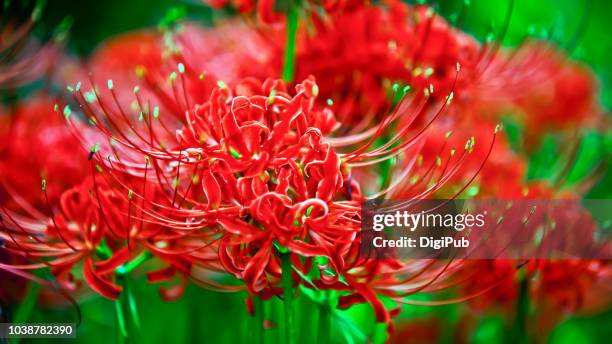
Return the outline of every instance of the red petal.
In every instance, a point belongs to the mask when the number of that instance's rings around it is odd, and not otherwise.
[[[234,98],[232,102],[232,106],[231,111],[223,117],[223,121],[222,123],[225,136],[229,142],[229,144],[241,154],[244,155],[248,153],[243,137],[243,134],[236,120],[235,114],[240,111],[250,107],[250,103],[248,100],[248,98],[239,96]]]
[[[210,170],[206,169],[202,175],[202,185],[206,196],[208,201],[208,207],[214,209],[218,208],[221,202],[221,190],[220,186],[218,182]]]
[[[248,314],[253,317],[255,310],[254,311],[253,297],[247,297],[249,298],[245,299],[245,305],[247,309]]]
[[[340,161],[336,153],[332,149],[328,149],[326,157],[324,162],[322,168],[326,176],[319,182],[316,197],[322,199],[326,201],[330,201],[336,191],[342,184],[342,178],[339,172],[340,165]]]
[[[274,11],[274,0],[260,0],[257,4],[258,14],[259,18],[262,22],[270,24],[279,21],[280,19],[279,15]]]
[[[90,286],[93,289],[100,294],[105,297],[113,300],[117,299],[122,289],[121,287],[113,284],[103,279],[103,278],[96,274],[93,267],[93,263],[90,257],[87,257],[84,264],[83,271],[83,276]]]
[[[185,285],[184,281],[182,281],[178,284],[170,288],[160,287],[159,290],[161,298],[165,301],[175,301],[184,295],[185,289]]]
[[[271,249],[271,245],[268,241],[248,263],[245,268],[243,278],[247,286],[247,289],[253,294],[257,292],[256,288],[256,284],[263,273],[265,269],[268,264],[270,257]]]
[[[372,306],[376,317],[377,322],[386,323],[390,322],[390,315],[382,303],[378,298],[371,288],[363,284],[357,282],[350,276],[345,276],[347,282],[351,286]]]
[[[114,269],[128,261],[130,257],[130,250],[126,247],[114,252],[111,258],[105,261],[96,263],[96,272],[101,275],[105,274],[114,270]]]
[[[234,219],[229,217],[225,217],[221,219],[220,218],[219,223],[223,225],[225,231],[230,233],[239,235],[244,236],[250,236],[248,237],[256,236],[262,233],[256,227],[238,219]]]
[[[356,304],[362,303],[366,301],[365,300],[363,296],[357,293],[354,294],[346,295],[339,298],[337,307],[340,309],[347,309]]]
[[[176,269],[172,266],[168,266],[168,267],[147,273],[147,278],[148,282],[153,283],[167,281],[173,278],[176,273]]]

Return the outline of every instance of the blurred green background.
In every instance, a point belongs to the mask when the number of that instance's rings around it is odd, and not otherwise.
[[[129,281],[138,306],[142,328],[137,341],[149,343],[184,343],[251,342],[254,318],[247,316],[244,301],[247,294],[225,294],[215,293],[190,285],[184,297],[179,302],[167,303],[160,300],[156,286],[147,285],[143,275]],[[605,0],[588,1],[556,0],[518,0],[514,4],[511,22],[504,44],[515,45],[528,34],[549,38],[563,47],[572,48],[572,57],[590,64],[601,82],[601,101],[608,112],[612,107],[612,41],[609,28],[612,11],[612,2]],[[69,51],[76,56],[86,56],[103,40],[113,35],[142,27],[154,27],[161,22],[183,15],[207,26],[227,13],[214,12],[196,0],[175,1],[167,0],[109,0],[103,1],[49,0],[35,31],[44,39],[59,26],[71,23],[67,45]],[[81,302],[83,323],[78,332],[79,342],[96,343],[115,342],[116,326],[114,304],[108,300],[92,295]],[[612,310],[598,315],[570,317],[556,328],[549,339],[550,343],[602,343],[612,336]],[[332,336],[336,342],[380,342],[384,337],[384,326],[374,325],[373,314],[368,306],[361,305],[346,312],[337,312],[333,317]],[[509,1],[472,0],[470,9],[463,23],[465,29],[481,39],[485,39],[488,33],[499,31],[508,7]],[[612,139],[608,128],[607,134],[593,131],[585,133],[574,173],[577,180],[602,160],[609,161],[612,150]],[[401,318],[419,318],[433,314],[444,320],[442,342],[450,342],[458,324],[460,311],[465,311],[464,304],[434,308],[422,307],[407,307]],[[490,343],[503,342],[508,330],[495,314],[478,318],[477,330],[470,336],[470,341],[476,343]],[[312,316],[318,306],[302,294],[298,300],[298,335],[303,343],[313,342],[315,337],[311,330],[317,320]],[[550,176],[556,148],[554,141],[544,144],[531,160],[530,173],[531,178],[545,179]],[[42,309],[34,304],[31,311],[21,307],[28,321],[61,322],[76,318],[73,309]],[[266,332],[266,339],[270,341],[279,336],[280,306],[278,301],[266,302],[267,318],[275,326]],[[589,197],[608,198],[612,197],[612,179],[609,170],[590,193]],[[446,18],[453,18],[460,6],[460,0],[433,3]]]

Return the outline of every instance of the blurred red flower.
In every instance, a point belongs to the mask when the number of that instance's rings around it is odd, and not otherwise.
[[[3,138],[0,144],[0,179],[1,187],[12,196],[11,207],[15,209],[16,203],[20,207],[42,211],[46,211],[45,201],[41,193],[41,183],[45,178],[48,182],[48,194],[50,202],[55,202],[64,190],[81,181],[86,174],[87,167],[86,154],[82,152],[79,142],[67,128],[63,116],[54,110],[55,104],[54,100],[45,95],[41,94],[32,97],[29,101],[17,105],[14,109],[1,111],[0,116],[0,134]],[[3,203],[10,200],[2,200]]]

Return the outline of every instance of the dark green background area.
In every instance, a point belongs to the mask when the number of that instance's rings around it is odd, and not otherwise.
[[[143,276],[138,276],[129,282],[133,288],[142,324],[138,342],[149,343],[200,342],[213,343],[250,342],[254,318],[247,316],[244,304],[245,294],[223,294],[210,292],[191,285],[182,299],[174,303],[164,303],[157,294],[157,287],[147,284]],[[563,47],[569,46],[576,32],[582,32],[572,53],[572,57],[586,62],[593,68],[602,85],[601,99],[606,109],[612,109],[612,40],[610,36],[610,23],[612,12],[612,1],[591,0],[586,7],[584,0],[516,0],[504,44],[516,45],[530,32],[539,37],[549,37]],[[116,34],[144,27],[154,27],[183,13],[190,19],[208,25],[227,13],[215,12],[201,5],[198,0],[173,1],[167,0],[113,0],[107,1],[49,0],[35,29],[38,36],[48,39],[67,18],[72,22],[67,43],[70,53],[79,56],[86,56],[103,40]],[[115,310],[112,302],[93,294],[82,302],[83,324],[78,331],[79,342],[96,343],[114,343],[116,336]],[[612,311],[601,314],[569,318],[555,329],[549,340],[553,343],[602,343],[612,337]],[[332,323],[334,342],[364,342],[368,337],[379,343],[384,336],[384,328],[373,324],[373,316],[369,306],[362,305],[345,312],[338,312]],[[483,40],[490,31],[499,32],[508,8],[508,1],[473,0],[464,22],[464,28]],[[572,178],[579,180],[601,161],[609,160],[612,144],[610,133],[587,132],[581,142],[579,158],[574,168]],[[403,320],[424,317],[433,314],[445,320],[443,342],[450,342],[459,320],[459,310],[466,310],[464,305],[438,307],[404,307]],[[471,339],[474,343],[489,343],[504,342],[509,330],[495,314],[480,317]],[[302,294],[298,299],[298,335],[303,343],[313,342],[315,337],[317,306]],[[556,155],[555,141],[552,137],[546,139],[542,147],[531,157],[530,177],[534,179],[548,179]],[[27,321],[66,321],[75,317],[73,309],[45,309],[37,306],[27,317]],[[273,343],[279,335],[281,305],[277,300],[267,303],[268,319],[276,323],[276,328],[267,331],[266,338]],[[588,196],[610,198],[612,194],[612,179],[609,171]],[[450,18],[459,10],[461,1],[442,1],[438,6],[442,14]],[[582,22],[586,23],[583,32],[579,28]],[[21,306],[15,305],[14,312]]]

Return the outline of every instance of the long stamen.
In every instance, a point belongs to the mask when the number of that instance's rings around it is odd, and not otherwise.
[[[55,220],[55,215],[51,207],[48,196],[46,188],[46,180],[43,180],[42,190],[45,198],[46,206],[48,210],[51,215],[51,220],[56,231],[59,237],[68,247],[74,251],[78,251],[70,242],[65,239]]]

